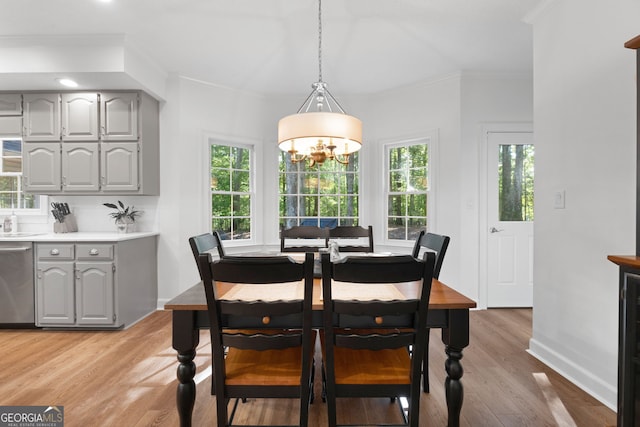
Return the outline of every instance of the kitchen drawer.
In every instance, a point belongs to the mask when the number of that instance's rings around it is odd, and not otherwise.
[[[37,246],[37,260],[73,260],[75,252],[74,251],[74,244],[43,244],[39,243]]]
[[[102,244],[100,243],[96,244],[76,244],[77,260],[112,260],[114,252],[114,246],[111,244]]]

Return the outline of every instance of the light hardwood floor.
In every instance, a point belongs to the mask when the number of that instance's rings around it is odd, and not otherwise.
[[[70,331],[0,330],[0,405],[64,405],[65,427],[118,426],[179,426],[175,405],[177,359],[171,344],[171,312],[158,311],[126,331]],[[615,413],[526,353],[531,332],[531,309],[494,309],[471,312],[471,345],[465,350],[463,359],[465,391],[461,422],[462,426],[556,426],[600,427],[616,425]],[[431,394],[423,394],[421,401],[421,426],[446,426],[446,409],[443,385],[445,356],[438,330],[433,330],[431,340]],[[196,360],[198,392],[194,413],[194,426],[215,426],[215,398],[210,395],[210,352],[208,331],[202,331]],[[397,407],[387,400],[340,399],[339,422],[367,423],[392,422],[398,419]],[[298,408],[295,402],[287,400],[259,401],[251,400],[241,405],[235,422],[278,423],[295,422]],[[320,400],[320,381],[316,381],[316,401],[311,405],[309,426],[326,426],[326,406]]]

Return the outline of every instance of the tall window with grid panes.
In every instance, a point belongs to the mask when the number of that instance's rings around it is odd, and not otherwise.
[[[359,170],[358,153],[352,154],[349,159],[349,163],[345,165],[333,160],[328,160],[323,163],[310,167],[307,162],[291,163],[289,153],[281,153],[279,164],[279,228],[283,229],[299,225],[312,225],[332,228],[339,225],[359,225]]]

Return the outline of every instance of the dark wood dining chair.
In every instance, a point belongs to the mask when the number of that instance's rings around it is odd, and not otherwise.
[[[290,228],[280,230],[280,237],[281,245],[280,252],[318,252],[322,249],[327,247],[329,233],[329,229],[325,227],[311,226],[295,226]],[[295,244],[291,243],[290,240],[295,240]]]
[[[450,240],[449,236],[432,233],[428,233],[422,230],[416,239],[412,253],[414,257],[418,258],[422,250],[429,251],[435,253],[436,258],[434,268],[433,277],[438,279],[443,262]],[[428,364],[429,354],[429,341],[430,329],[427,332],[427,345],[424,353],[423,370],[423,390],[426,394],[430,391],[429,384]]]
[[[313,354],[316,335],[312,327],[313,254],[307,252],[304,263],[298,263],[286,256],[266,257],[225,257],[212,262],[210,253],[199,255],[199,266],[203,272],[203,282],[207,303],[210,328],[214,374],[213,378],[216,401],[218,426],[231,426],[239,400],[249,398],[298,398],[300,403],[299,421],[294,425],[307,426],[309,407],[312,398],[313,376]],[[299,295],[283,295],[279,293],[274,300],[264,298],[270,285],[298,282],[291,287],[302,290]],[[217,291],[219,282],[231,283],[255,287],[247,290],[243,298],[237,293],[227,299]],[[236,398],[230,416],[228,410],[228,402]],[[254,289],[264,287],[265,291]]]
[[[329,427],[337,426],[336,398],[353,397],[388,397],[400,403],[399,397],[405,396],[409,401],[408,415],[400,408],[406,425],[419,427],[421,364],[426,341],[427,315],[435,255],[430,252],[423,261],[409,255],[384,257],[348,256],[332,264],[329,254],[322,254],[323,325],[321,338],[323,357],[323,372],[326,383],[326,395]],[[414,281],[421,282],[419,293],[415,298],[406,299],[404,295],[382,295],[382,290],[397,289],[391,284]],[[336,282],[347,282],[353,295],[344,293],[345,284]],[[368,294],[367,300],[356,299]]]
[[[373,235],[372,226],[365,227],[359,226],[337,226],[337,227],[329,229],[329,239],[334,240],[338,243],[340,252],[373,252],[374,250]],[[353,240],[358,238],[361,244],[358,244]]]

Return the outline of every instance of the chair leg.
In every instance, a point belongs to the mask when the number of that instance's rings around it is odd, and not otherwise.
[[[323,360],[321,367],[322,381],[322,387],[321,396],[322,402],[326,402],[327,401],[326,382],[326,378],[324,362]]]
[[[326,397],[327,407],[327,419],[329,427],[336,427],[337,423],[337,416],[336,399],[335,395]]]
[[[315,397],[314,385],[315,379],[315,358],[312,358],[312,362],[310,378],[310,393],[309,404],[313,404]]]
[[[429,384],[428,361],[429,357],[429,349],[430,333],[430,329],[427,329],[427,332],[425,344],[425,348],[422,367],[423,389],[423,393],[430,393]]]
[[[222,397],[219,392],[216,396],[217,421],[217,426],[225,426],[229,425],[228,415],[227,411],[227,407],[229,399]]]

